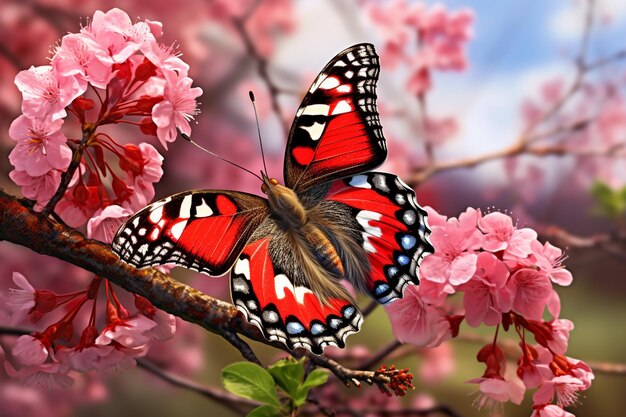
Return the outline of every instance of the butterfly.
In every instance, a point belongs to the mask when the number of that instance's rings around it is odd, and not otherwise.
[[[356,44],[340,53],[324,67],[307,92],[297,112],[289,134],[284,163],[284,185],[262,173],[261,190],[266,197],[228,190],[196,190],[179,193],[153,203],[136,213],[119,229],[112,243],[113,250],[122,260],[139,268],[172,263],[213,276],[222,275],[230,270],[232,301],[250,322],[260,328],[266,339],[284,343],[289,349],[304,348],[318,354],[327,346],[344,347],[347,336],[360,330],[363,319],[354,299],[342,284],[344,280],[384,305],[402,297],[406,285],[419,283],[418,269],[422,259],[435,251],[430,243],[426,212],[417,203],[414,191],[393,174],[368,171],[382,164],[388,155],[377,108],[376,86],[379,72],[379,59],[372,44]]]

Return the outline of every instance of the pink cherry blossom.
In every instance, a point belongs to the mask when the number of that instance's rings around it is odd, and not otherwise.
[[[53,121],[63,118],[67,115],[65,108],[76,98],[85,92],[87,84],[72,76],[61,76],[53,66],[47,65],[46,66],[32,67],[27,70],[20,71],[15,78],[15,84],[22,93],[23,97],[22,106],[22,111],[25,116],[32,119],[37,118],[49,118]]]
[[[426,303],[422,298],[420,292],[421,286],[409,285],[405,290],[403,298],[385,306],[385,310],[391,322],[393,333],[400,342],[405,343],[410,343],[422,347],[434,347],[439,345],[446,339],[451,338],[450,326],[443,312],[439,309]]]
[[[152,40],[147,40],[143,45],[141,49],[145,55],[157,68],[174,71],[181,75],[186,76],[188,73],[189,65],[183,61],[180,57],[182,54],[174,45],[168,46],[159,43],[154,39]]]
[[[129,210],[117,205],[110,205],[96,212],[92,218],[87,222],[87,237],[98,240],[106,243],[110,243],[117,232],[122,223],[128,219],[132,214]]]
[[[494,326],[501,322],[502,318],[502,313],[507,312],[512,308],[514,293],[511,287],[505,286],[509,276],[509,272],[504,263],[497,259],[493,254],[486,252],[480,252],[477,258],[477,268],[475,274],[471,280],[461,286],[460,289],[465,292],[463,300],[466,321],[470,326],[477,327],[483,322],[488,325]]]
[[[448,219],[447,217],[437,212],[436,210],[429,206],[425,206],[424,208],[428,215],[427,219],[429,226],[433,227],[434,226],[442,226],[442,227],[446,226],[446,223]]]
[[[556,396],[557,405],[560,407],[569,406],[577,403],[580,391],[585,390],[585,385],[580,379],[570,375],[560,375],[562,376],[557,376],[548,381],[544,382],[533,395],[533,401],[537,404],[542,404],[551,403]]]
[[[507,284],[510,291],[514,291],[515,295],[513,303],[513,308],[527,319],[537,320],[541,320],[544,309],[552,292],[552,288],[549,278],[545,273],[529,268],[522,268],[514,273]]]
[[[114,342],[126,348],[141,350],[148,343],[149,338],[143,334],[155,327],[158,323],[140,314],[139,316],[125,320],[119,320],[107,326],[97,338],[94,342],[98,345],[108,345]]]
[[[14,378],[18,378],[26,385],[50,390],[60,388],[70,388],[73,384],[73,379],[67,374],[68,370],[65,366],[57,362],[49,363],[43,363],[31,366],[25,366],[17,370],[7,362],[5,362],[5,369],[8,375]]]
[[[157,308],[151,318],[156,324],[154,327],[144,333],[144,335],[148,337],[152,340],[163,341],[170,339],[176,334],[176,317]]]
[[[105,49],[100,46],[95,40],[83,34],[75,34],[71,33],[64,36],[61,41],[61,45],[56,48],[55,53],[52,60],[52,64],[61,76],[78,76],[98,88],[105,89],[107,85],[113,76],[113,60]]]
[[[548,347],[554,352],[558,354],[563,354],[567,351],[569,336],[570,331],[574,329],[574,324],[570,320],[562,319],[557,319],[552,321],[547,323],[547,324],[551,331],[552,338],[548,340]]]
[[[441,283],[448,282],[452,285],[460,285],[471,279],[476,269],[477,255],[476,251],[481,247],[482,235],[476,226],[480,215],[478,211],[470,208],[457,219],[453,218],[448,219],[445,226],[433,226],[430,239],[435,249],[435,253],[425,258],[422,262],[420,272],[422,279],[429,280]]]
[[[99,10],[95,12],[90,24],[81,30],[81,34],[89,37],[95,41],[101,48],[108,52],[111,59],[117,63],[123,63],[132,55],[138,51],[145,42],[153,41],[154,37],[152,30],[157,28],[152,24],[150,25],[145,22],[138,22],[133,24],[129,16],[123,11],[117,8],[114,8],[106,12],[103,12]]]
[[[549,368],[549,364],[553,358],[552,352],[540,345],[531,346],[524,343],[519,343],[525,353],[518,359],[517,375],[521,378],[526,388],[531,389],[539,386],[548,379],[552,378],[553,374]]]
[[[9,129],[9,136],[18,143],[8,157],[11,163],[18,171],[23,171],[34,177],[43,175],[53,169],[64,170],[68,167],[72,156],[72,152],[66,143],[67,139],[61,131],[62,119],[52,121],[46,118],[37,118],[31,119],[21,115],[13,121]]]
[[[505,251],[505,254],[517,258],[526,258],[531,252],[531,243],[537,239],[537,233],[533,230],[528,228],[520,229],[516,229],[513,225],[511,217],[505,214],[498,212],[493,212],[486,215],[479,220],[478,224],[480,228],[485,234],[483,245],[484,249],[491,252]]]
[[[135,366],[136,362],[128,353],[121,350],[112,345],[93,345],[82,348],[76,349],[65,349],[58,352],[57,357],[63,363],[70,368],[81,372],[100,371],[109,374],[115,374],[124,369],[127,369]]]
[[[530,417],[575,417],[575,415],[564,410],[560,407],[552,404],[547,405],[535,406],[534,411]]]
[[[583,385],[583,390],[589,389],[595,377],[591,368],[588,364],[578,359],[567,357],[568,362],[570,367],[569,372],[581,381]]]
[[[40,176],[32,176],[24,171],[13,170],[9,174],[9,176],[14,183],[21,186],[22,194],[25,197],[36,201],[43,204],[51,198],[59,187],[61,179],[61,172],[57,170],[52,170]]]
[[[486,408],[492,411],[502,408],[502,403],[509,401],[519,405],[523,400],[525,389],[520,380],[516,378],[512,380],[505,380],[501,378],[488,378],[483,377],[466,381],[469,383],[474,383],[479,384],[480,393],[473,404],[479,409]]]
[[[167,142],[173,142],[176,138],[176,128],[180,129],[181,132],[190,135],[192,130],[188,122],[198,113],[196,100],[202,93],[202,89],[198,87],[191,87],[192,81],[190,78],[178,74],[174,71],[166,70],[162,70],[163,74],[166,80],[164,95],[164,100],[153,107],[152,114],[152,119],[157,127],[157,135],[163,146],[167,149]]]
[[[531,243],[531,248],[537,264],[541,270],[547,273],[553,283],[563,286],[569,286],[573,280],[572,274],[561,265],[564,258],[563,251],[559,248],[547,242],[543,245],[537,241]]]
[[[101,203],[98,193],[98,187],[84,187],[86,196],[82,196],[78,198],[75,196],[73,190],[68,191],[55,207],[55,210],[67,225],[71,227],[78,227],[84,225],[88,220],[94,216],[95,212],[99,210]]]
[[[132,145],[125,145],[125,152],[130,162],[126,171],[128,182],[133,184],[133,193],[130,197],[128,202],[121,203],[134,211],[144,207],[154,199],[154,188],[153,184],[161,180],[163,173],[162,164],[164,159],[153,146],[147,143],[141,143],[138,146]]]
[[[13,282],[21,289],[10,288],[9,291],[11,296],[8,302],[9,308],[16,312],[23,313],[22,317],[35,306],[35,295],[36,293],[34,288],[22,274],[18,272],[13,272],[12,278]]]
[[[18,363],[25,366],[36,366],[45,362],[49,355],[49,347],[44,345],[41,340],[30,335],[23,335],[18,338],[13,348],[12,353]]]

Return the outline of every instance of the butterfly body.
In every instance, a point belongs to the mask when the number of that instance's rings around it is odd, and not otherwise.
[[[174,263],[211,275],[220,275],[230,270],[232,301],[249,321],[260,328],[267,339],[283,342],[289,349],[304,348],[320,354],[326,346],[344,347],[346,336],[359,330],[363,319],[354,299],[341,282],[346,280],[357,290],[386,305],[403,296],[405,286],[419,283],[418,270],[421,259],[433,252],[425,212],[416,202],[414,191],[394,175],[380,172],[367,172],[385,161],[387,150],[376,106],[376,83],[379,71],[378,58],[371,44],[358,44],[339,53],[322,70],[308,91],[297,113],[290,132],[285,155],[284,185],[263,173],[261,190],[268,198],[227,190],[199,190],[180,193],[156,202],[138,212],[121,227],[113,241],[113,250],[124,260],[138,267]]]

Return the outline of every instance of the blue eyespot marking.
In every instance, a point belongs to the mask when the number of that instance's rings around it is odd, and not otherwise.
[[[409,249],[413,248],[417,241],[415,237],[410,235],[404,235],[401,239],[401,243],[402,247],[406,250],[411,250]]]
[[[288,333],[293,335],[301,333],[305,330],[304,326],[299,323],[295,322],[288,322],[286,326],[286,329]]]
[[[403,266],[408,264],[410,262],[410,258],[408,256],[404,255],[399,255],[397,259],[398,263]]]

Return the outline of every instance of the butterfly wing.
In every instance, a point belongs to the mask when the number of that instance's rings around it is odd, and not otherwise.
[[[377,167],[385,160],[387,153],[386,143],[383,135],[376,104],[376,87],[379,71],[379,60],[372,44],[358,44],[347,49],[340,53],[327,64],[315,80],[303,100],[292,125],[286,150],[284,172],[285,185],[297,191],[302,191],[317,183],[345,177]]]
[[[319,204],[316,210],[321,218],[327,213],[336,213],[343,210],[347,213],[338,217],[332,222],[327,222],[328,234],[334,237],[336,246],[343,248],[342,252],[350,254],[349,258],[344,255],[344,264],[351,258],[366,257],[369,262],[368,272],[357,277],[352,271],[346,278],[353,281],[353,285],[366,290],[380,303],[386,304],[402,297],[404,288],[410,283],[419,284],[418,270],[422,259],[435,251],[428,239],[430,232],[427,222],[427,213],[417,203],[414,191],[394,175],[380,172],[370,172],[332,182],[327,188],[324,199]],[[348,238],[357,243],[360,247],[350,253]]]
[[[297,256],[298,248],[291,246],[290,240],[277,231],[277,223],[269,217],[259,228],[239,256],[231,273],[231,293],[234,303],[247,319],[262,331],[266,339],[283,342],[289,349],[305,348],[319,355],[326,346],[344,347],[346,337],[350,334],[359,331],[363,318],[357,307],[348,298],[328,298],[326,304],[322,302],[312,290],[305,275],[302,262]]]
[[[199,190],[180,193],[155,202],[136,213],[119,229],[112,243],[113,250],[123,260],[138,268],[172,263],[210,275],[220,275],[228,271],[254,231],[267,215],[269,211],[266,200],[260,197],[240,192],[209,190]]]

